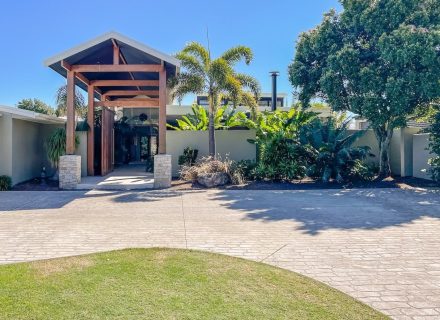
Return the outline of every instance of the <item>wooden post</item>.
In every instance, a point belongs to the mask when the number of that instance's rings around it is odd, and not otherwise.
[[[166,70],[162,69],[159,73],[159,117],[158,121],[159,133],[159,147],[158,154],[166,154]]]
[[[88,87],[88,105],[87,122],[89,127],[88,131],[87,142],[87,171],[89,176],[94,176],[94,142],[95,144],[94,137],[94,86],[90,85]]]
[[[67,113],[66,136],[66,155],[73,155],[75,152],[75,108],[74,104],[75,86],[75,73],[72,71],[68,71],[67,74]]]

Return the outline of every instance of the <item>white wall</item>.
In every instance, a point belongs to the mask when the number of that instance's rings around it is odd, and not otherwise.
[[[79,131],[75,133],[78,136],[80,143],[78,147],[76,148],[75,153],[76,155],[80,155],[81,157],[81,176],[83,177],[87,176],[87,131]]]
[[[412,175],[415,177],[425,179],[431,179],[429,172],[430,164],[429,166],[428,161],[429,157],[430,158],[434,156],[430,153],[428,149],[429,141],[429,134],[416,134],[412,136],[413,140],[413,146],[412,150],[413,154],[413,170]]]
[[[255,139],[255,131],[251,130],[216,130],[216,143],[217,153],[223,158],[227,157],[232,160],[238,161],[243,160],[251,160],[255,161],[256,155],[256,149],[255,145],[248,142],[247,139]],[[167,154],[172,154],[172,166],[173,176],[178,176],[179,172],[178,157],[183,154],[183,151],[187,146],[198,150],[198,159],[208,155],[208,131],[177,131],[167,130]]]
[[[12,119],[10,114],[3,113],[0,119],[0,175],[12,176],[12,152],[11,154],[12,146]]]

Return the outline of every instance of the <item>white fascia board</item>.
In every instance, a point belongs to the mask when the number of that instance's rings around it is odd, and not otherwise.
[[[131,46],[139,50],[156,57],[164,61],[174,65],[178,68],[180,68],[180,61],[176,58],[156,50],[137,41],[129,38],[123,35],[116,32],[108,32],[84,43],[65,51],[45,60],[44,65],[48,67],[49,66],[65,59],[69,57],[92,47],[110,39],[114,39],[121,42]]]

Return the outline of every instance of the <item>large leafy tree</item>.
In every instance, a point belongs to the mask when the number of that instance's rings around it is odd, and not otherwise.
[[[349,110],[369,120],[370,126],[375,132],[380,148],[380,172],[383,177],[390,174],[389,148],[394,129],[405,125],[408,117],[420,106],[426,105],[440,95],[440,0],[340,0],[344,10],[339,14],[332,10],[325,15],[322,23],[314,29],[300,35],[294,60],[289,67],[289,75],[291,83],[297,89],[300,100],[306,105],[314,98],[324,99],[336,110]]]
[[[254,57],[250,48],[243,46],[234,47],[223,53],[220,57],[213,59],[209,50],[202,45],[196,42],[192,42],[187,45],[176,56],[181,62],[183,69],[170,83],[174,97],[181,98],[190,93],[200,94],[207,93],[209,106],[208,114],[209,126],[209,153],[211,157],[215,158],[216,154],[215,143],[215,117],[218,109],[225,98],[231,100],[235,105],[239,104],[255,106],[257,98],[260,92],[260,87],[256,79],[246,74],[235,72],[234,67],[238,62],[244,61],[248,66]]]
[[[30,98],[28,99],[23,99],[18,102],[17,105],[18,108],[44,114],[50,115],[54,115],[55,111],[52,107],[40,100],[35,98],[34,99]]]

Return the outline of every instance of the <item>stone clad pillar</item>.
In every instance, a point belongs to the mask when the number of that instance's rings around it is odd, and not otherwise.
[[[78,184],[81,180],[81,156],[77,155],[65,155],[60,157],[59,166],[59,189],[71,190],[76,188]]]
[[[154,156],[154,188],[159,189],[167,188],[171,187],[172,170],[171,155],[165,154],[159,154]]]

